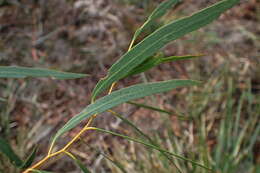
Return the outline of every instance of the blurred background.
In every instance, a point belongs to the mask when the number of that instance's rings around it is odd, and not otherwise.
[[[124,104],[114,109],[139,127],[162,147],[170,151],[194,160],[200,163],[214,168],[220,173],[256,173],[260,171],[260,140],[259,136],[260,122],[260,3],[256,0],[241,0],[241,3],[221,16],[217,21],[199,30],[189,34],[163,48],[160,53],[168,56],[173,55],[193,55],[204,54],[199,58],[163,64],[143,74],[123,79],[117,84],[116,89],[139,83],[172,79],[194,79],[204,81],[201,86],[180,89],[146,98],[137,100],[138,103],[150,105],[171,111],[171,115],[160,113],[128,104]],[[0,0],[0,65],[10,65],[48,68],[70,72],[85,73],[91,76],[82,79],[68,80],[56,80],[47,78],[35,79],[0,79],[0,135],[8,140],[21,158],[26,158],[36,145],[38,148],[36,160],[40,159],[47,154],[50,139],[58,129],[90,103],[91,92],[100,78],[105,76],[110,66],[122,55],[126,52],[133,34],[137,28],[141,26],[155,7],[162,1],[158,0]],[[83,135],[80,141],[73,145],[70,151],[94,172],[107,173],[111,172],[116,173],[124,172],[139,173],[173,173],[177,172],[176,168],[157,151],[153,151],[142,146],[113,136],[92,131]],[[140,40],[160,26],[178,18],[189,15],[218,1],[216,0],[183,0],[141,36]],[[138,138],[140,138],[130,126],[115,118],[109,113],[101,113],[94,122],[95,126]],[[75,173],[81,172],[68,157],[64,156],[58,160],[53,160],[44,165],[44,169],[56,172]],[[185,173],[199,173],[208,171],[177,159],[173,159],[176,165]],[[0,154],[0,171],[13,173],[17,172],[4,156]],[[56,149],[60,148],[80,130],[82,126],[74,129],[57,143]],[[186,116],[185,120],[179,119],[177,115]]]

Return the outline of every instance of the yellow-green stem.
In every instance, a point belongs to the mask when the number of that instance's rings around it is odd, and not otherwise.
[[[62,153],[64,153],[70,156],[71,158],[76,159],[72,154],[67,151],[66,151],[73,143],[77,141],[84,132],[88,130],[92,130],[96,128],[92,127],[89,127],[89,126],[95,118],[96,118],[97,114],[93,114],[95,115],[92,115],[87,123],[83,129],[68,143],[63,148],[56,152],[52,153],[51,153],[53,149],[54,145],[54,143],[51,143],[51,144],[46,157],[39,161],[31,167],[25,170],[23,173],[28,173],[34,170],[34,169],[39,167],[45,162],[51,158]],[[116,82],[114,82],[111,86],[108,93],[109,94],[111,93],[116,84]],[[131,49],[134,43],[135,39],[133,39],[130,44],[128,51]]]

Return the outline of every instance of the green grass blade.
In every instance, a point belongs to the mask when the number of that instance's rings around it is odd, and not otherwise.
[[[17,156],[10,145],[6,140],[1,137],[0,138],[0,152],[4,154],[7,158],[8,156],[8,158],[14,166],[19,167],[23,164],[22,160]]]
[[[145,146],[159,151],[170,155],[182,160],[185,161],[189,162],[197,166],[204,168],[208,170],[212,170],[211,169],[192,160],[188,159],[184,157],[170,152],[166,150],[162,149],[157,146],[147,143],[141,140],[132,138],[128,136],[127,136],[117,133],[110,131],[104,129],[96,128],[93,127],[93,130],[96,130],[102,132],[111,134],[117,136],[121,137],[129,141],[131,141],[145,145]]]
[[[81,74],[64,72],[53,70],[46,69],[40,68],[19,67],[16,66],[0,66],[0,78],[17,78],[36,77],[52,77],[58,79],[70,79],[86,77],[88,75],[84,74]]]
[[[76,126],[83,120],[95,114],[101,113],[118,105],[128,101],[140,98],[154,94],[168,91],[178,87],[191,86],[199,84],[201,82],[190,80],[168,80],[170,81],[157,82],[145,84],[140,84],[132,86],[115,91],[110,94],[99,99],[94,103],[86,107],[82,112],[75,116],[71,119],[58,131],[54,137],[53,142],[54,143],[57,139],[57,138],[63,134]]]
[[[38,147],[35,147],[32,152],[24,162],[21,168],[24,168],[22,169],[27,168],[30,166],[31,166],[31,165],[33,162],[36,156],[37,148]]]
[[[130,104],[143,108],[155,111],[162,113],[168,114],[169,115],[173,115],[177,117],[182,120],[188,120],[191,118],[179,115],[175,115],[176,113],[166,110],[155,107],[148,105],[138,103],[129,101],[126,103]]]
[[[148,20],[138,29],[136,31],[131,42],[130,47],[131,48],[138,36],[145,30],[150,27],[155,20],[163,16],[167,11],[169,9],[175,4],[178,3],[179,0],[167,0],[163,2],[151,13],[151,14],[148,18]]]
[[[112,83],[117,81],[124,77],[133,69],[139,65],[163,47],[168,43],[181,37],[188,33],[196,30],[210,23],[219,17],[221,13],[225,12],[228,9],[234,6],[240,0],[223,0],[218,3],[202,10],[192,15],[170,23],[160,28],[147,37],[125,54],[114,64],[112,66],[109,70],[108,75],[104,79],[100,80],[94,89],[92,95],[92,101],[103,91],[109,87]]]

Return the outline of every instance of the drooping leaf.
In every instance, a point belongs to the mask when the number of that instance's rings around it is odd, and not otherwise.
[[[92,149],[90,150],[95,150],[97,153],[101,155],[106,159],[112,163],[119,169],[124,173],[128,173],[127,172],[124,167],[121,163],[117,161],[112,159],[107,155],[98,149],[93,147],[89,147]]]
[[[108,111],[110,112],[115,116],[123,121],[123,122],[131,127],[139,134],[143,137],[147,139],[147,140],[151,142],[152,140],[149,136],[140,130],[136,125],[126,118],[125,118],[121,115],[118,113],[111,110]]]
[[[148,70],[149,70],[154,67],[160,64],[168,62],[175,61],[183,60],[195,58],[202,56],[203,55],[186,55],[184,56],[177,56],[161,57],[163,58],[157,57],[152,57],[146,60],[141,64],[128,73],[125,77],[131,76],[134,75],[139,74]]]
[[[149,141],[149,143],[158,147],[159,147],[157,143],[141,130],[132,122],[118,113],[111,110],[108,111],[110,112],[115,116],[120,119],[125,123],[131,127],[140,135],[145,139]],[[179,172],[181,173],[180,169],[177,166],[169,156],[163,152],[159,151],[162,155],[166,158],[175,166],[178,171]]]
[[[88,170],[87,166],[86,168],[85,166],[80,160],[76,159],[75,161],[76,163],[84,173],[92,173]]]
[[[168,151],[159,147],[148,143],[143,141],[143,140],[131,138],[132,137],[127,136],[117,133],[107,130],[93,127],[92,129],[95,130],[102,132],[111,134],[117,136],[121,137],[129,141],[133,141],[134,142],[139,143],[146,146],[147,147],[157,150],[170,155],[177,158],[182,160],[185,161],[189,162],[197,166],[204,168],[208,170],[212,170],[211,169],[201,164],[189,159],[174,153]]]
[[[160,28],[147,37],[122,56],[109,70],[108,74],[104,79],[100,80],[94,89],[92,95],[93,102],[97,96],[103,91],[109,87],[112,83],[117,81],[124,77],[133,69],[139,65],[168,43],[181,37],[188,33],[196,30],[210,23],[219,17],[221,13],[225,12],[228,9],[232,7],[240,1],[238,0],[223,0],[192,15],[170,23]]]
[[[72,154],[71,153],[66,151],[65,153],[75,162],[84,173],[92,173],[87,169],[89,168],[85,167],[85,165]]]
[[[203,55],[186,55],[184,56],[178,56],[162,57],[163,58],[157,57],[152,57],[148,59],[138,66],[129,72],[125,77],[135,75],[146,71],[160,64],[168,62],[175,61],[183,60],[195,58],[202,56]]]
[[[166,110],[155,107],[148,105],[138,103],[129,101],[127,103],[143,108],[159,112],[164,113],[170,115],[174,115],[178,118],[182,120],[188,120],[189,118],[190,117],[186,117],[181,115],[176,115],[176,113]]]
[[[88,75],[84,74],[81,74],[64,72],[53,70],[46,69],[40,68],[19,67],[16,66],[0,66],[0,78],[17,78],[36,77],[52,77],[58,79],[70,79],[86,77]]]
[[[145,30],[150,27],[155,20],[163,16],[167,11],[169,9],[175,4],[179,2],[179,0],[165,0],[167,1],[163,1],[151,14],[148,18],[146,22],[138,29],[136,31],[134,34],[134,35],[131,42],[130,47],[131,48],[138,36]]]
[[[195,85],[200,83],[201,82],[190,80],[168,80],[170,81],[157,82],[145,84],[140,84],[132,86],[115,91],[110,94],[99,99],[95,102],[86,107],[84,110],[77,115],[72,118],[57,132],[53,139],[53,144],[57,139],[57,138],[63,134],[76,126],[83,120],[91,116],[91,115],[101,113],[118,105],[128,101],[158,93],[165,92],[173,89],[179,87],[190,86]]]
[[[0,137],[0,152],[4,154],[7,158],[8,156],[8,158],[14,166],[19,167],[23,164],[22,160],[18,157],[20,156],[15,155],[17,154],[15,153],[10,145],[4,138]]]
[[[31,167],[31,165],[33,162],[36,156],[37,148],[38,147],[34,147],[33,151],[32,152],[24,162],[22,166],[20,167],[23,168],[28,168],[30,165]]]
[[[114,164],[112,165],[114,165],[124,173],[128,173],[127,172],[122,164],[117,161],[114,160],[107,156],[103,153],[100,153],[104,158],[108,160],[112,163]]]

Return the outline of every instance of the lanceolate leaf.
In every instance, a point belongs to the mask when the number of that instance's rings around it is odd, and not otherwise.
[[[92,173],[88,170],[87,166],[86,168],[85,166],[80,160],[76,159],[75,161],[78,166],[79,166],[83,173]]]
[[[96,96],[109,87],[112,83],[117,81],[124,77],[133,69],[143,62],[149,57],[153,55],[157,51],[168,43],[179,38],[188,33],[198,29],[210,23],[219,17],[221,13],[225,12],[228,9],[234,6],[240,0],[223,0],[214,5],[204,9],[192,15],[170,23],[160,28],[147,37],[125,54],[110,68],[107,77],[99,81],[94,90],[92,96],[92,100],[95,100]]]
[[[21,168],[28,168],[30,165],[31,167],[31,165],[35,158],[36,157],[37,147],[35,147],[32,152],[28,157],[23,164]]]
[[[182,120],[189,120],[189,117],[187,117],[180,115],[177,113],[177,116],[175,112],[173,112],[166,110],[155,107],[148,105],[137,103],[129,101],[127,103],[140,107],[147,109],[148,109],[159,112],[164,113],[169,115],[173,115]]]
[[[158,146],[155,141],[154,141],[147,135],[143,132],[133,123],[126,118],[125,118],[121,115],[118,113],[111,110],[108,111],[110,112],[115,116],[120,119],[125,123],[129,125],[131,127],[139,134],[143,137],[147,139],[148,140],[150,144],[157,146]],[[164,152],[160,151],[160,153],[170,161],[176,168],[177,170],[178,168],[178,172],[181,172],[177,166],[173,161],[171,157],[170,157],[166,154]]]
[[[91,116],[91,115],[101,113],[111,108],[128,101],[158,93],[165,92],[173,89],[178,87],[189,86],[195,85],[201,83],[197,81],[187,80],[170,80],[168,81],[159,82],[144,84],[140,84],[132,86],[115,91],[110,94],[99,99],[94,103],[86,107],[82,112],[75,116],[71,119],[58,131],[53,140],[53,144],[57,139],[57,138],[63,134],[76,126],[83,120]]]
[[[182,60],[196,58],[201,56],[203,55],[187,55],[185,56],[173,56],[160,58],[158,57],[152,57],[148,59],[138,66],[129,72],[125,77],[130,76],[144,72],[160,64],[168,62]]]
[[[40,68],[19,67],[16,66],[0,66],[0,78],[17,78],[36,77],[51,77],[59,79],[69,79],[86,77],[87,75],[85,74],[81,74],[64,72],[53,70],[46,69]]]
[[[166,154],[168,154],[179,159],[189,162],[195,165],[206,169],[211,170],[211,169],[201,164],[189,159],[184,157],[168,151],[161,148],[155,145],[148,143],[144,142],[143,140],[131,138],[132,137],[127,136],[117,133],[107,130],[98,128],[94,128],[94,127],[91,129],[96,130],[102,132],[108,133],[113,135],[121,137],[129,141],[131,141],[145,145],[147,147],[157,150]]]
[[[148,20],[138,29],[136,31],[131,42],[131,46],[130,47],[134,44],[134,42],[139,35],[141,33],[147,28],[157,19],[161,17],[166,13],[168,9],[172,7],[174,4],[178,3],[179,0],[167,0],[163,2],[162,2],[151,14],[148,18]]]
[[[127,172],[122,164],[117,161],[112,159],[103,153],[101,152],[99,152],[104,158],[108,160],[112,163],[119,169],[124,173],[128,173]]]
[[[86,166],[72,154],[66,151],[65,153],[71,158],[73,159],[73,160],[79,167],[83,172],[84,173],[92,173],[86,168],[88,167],[84,167]]]
[[[16,166],[16,167],[20,167],[23,163],[22,161],[15,153],[8,142],[4,139],[0,137],[0,152],[4,154],[7,158],[8,157],[12,164]]]

